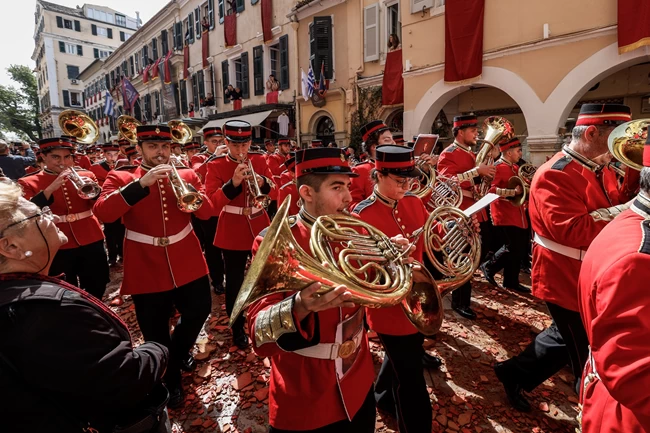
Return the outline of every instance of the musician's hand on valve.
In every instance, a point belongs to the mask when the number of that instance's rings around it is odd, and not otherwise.
[[[243,163],[240,163],[236,168],[234,173],[232,179],[233,186],[238,187],[239,187],[244,180],[248,178],[248,165]]]
[[[423,154],[419,156],[420,159],[428,165],[431,166],[436,166],[438,162],[439,156],[437,155],[429,155]]]
[[[68,177],[71,173],[69,168],[65,168],[57,177],[43,192],[46,198],[49,200],[54,191],[60,188],[67,181]]]
[[[317,293],[321,286],[320,283],[314,283],[296,294],[294,305],[294,312],[298,321],[301,321],[310,314],[332,308],[352,308],[356,305],[351,301],[352,295],[345,286],[339,285],[332,291],[322,294]]]
[[[156,183],[160,179],[166,178],[173,168],[168,164],[161,164],[152,168],[141,178],[140,178],[139,182],[142,187],[149,187]]]
[[[490,178],[494,178],[494,177],[496,173],[496,167],[492,165],[482,164],[478,165],[480,166],[477,169],[479,175],[482,176]]]
[[[389,239],[400,251],[400,253],[405,253],[405,255],[402,259],[402,263],[410,263],[414,261],[414,260],[410,255],[414,252],[416,248],[415,244],[411,245],[410,241],[406,238],[401,235],[397,235]]]

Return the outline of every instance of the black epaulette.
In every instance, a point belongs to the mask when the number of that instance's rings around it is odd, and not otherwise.
[[[23,179],[21,178],[27,178],[27,177],[35,175],[40,173],[44,170],[42,169],[40,169],[36,171],[25,175],[19,178]]]
[[[454,144],[453,144],[449,146],[443,151],[446,152],[452,152],[456,150],[457,146]]]
[[[554,163],[551,168],[553,169],[562,171],[572,160],[571,156],[567,155],[565,155]]]
[[[360,214],[363,210],[373,204],[376,200],[376,197],[373,193],[373,195],[357,204],[357,205],[352,212],[356,214]]]
[[[126,171],[137,168],[139,166],[135,165],[124,165],[117,168],[113,169],[115,170],[118,171]]]
[[[650,220],[643,220],[641,226],[643,231],[643,235],[641,245],[639,249],[639,253],[650,254]]]

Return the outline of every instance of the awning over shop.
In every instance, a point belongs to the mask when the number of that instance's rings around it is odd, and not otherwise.
[[[201,130],[202,132],[205,128],[216,127],[222,127],[225,122],[231,120],[238,120],[245,121],[249,123],[253,126],[258,126],[271,114],[273,110],[269,110],[267,111],[259,112],[257,113],[247,114],[209,121]]]

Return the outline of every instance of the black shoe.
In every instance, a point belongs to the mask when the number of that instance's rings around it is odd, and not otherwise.
[[[483,274],[485,279],[493,286],[498,287],[496,288],[501,288],[501,287],[496,281],[494,278],[494,275],[490,274],[487,270],[487,262],[480,265],[480,268]]]
[[[470,320],[475,320],[477,317],[475,312],[468,306],[467,307],[463,306],[458,306],[460,307],[453,307],[454,311],[461,316]]]
[[[243,330],[241,331],[233,334],[233,342],[239,349],[244,350],[250,346],[248,337]]]
[[[523,389],[519,384],[507,377],[505,369],[506,368],[503,362],[497,362],[494,366],[494,370],[497,377],[502,384],[506,393],[508,399],[513,408],[521,412],[530,412],[532,408],[530,404],[522,393]]]
[[[217,295],[221,295],[225,294],[225,291],[223,285],[215,285],[213,288],[214,293]]]
[[[176,386],[178,387],[169,388],[169,392],[170,396],[167,406],[172,409],[177,408],[183,405],[185,398],[183,390],[182,385]]]
[[[109,267],[113,267],[116,266],[117,262],[118,261],[114,258],[110,259],[109,258],[108,263]]]
[[[531,293],[531,289],[528,287],[521,284],[517,284],[517,286],[513,287],[506,287],[506,289],[512,290],[517,292],[525,294],[529,294]]]
[[[520,272],[525,274],[529,275],[531,274],[531,270],[530,267],[522,267],[520,270]]]
[[[194,358],[191,353],[188,353],[187,357],[181,361],[181,369],[187,372],[189,372],[193,371],[196,365],[195,359]]]
[[[433,369],[439,369],[440,367],[443,363],[442,359],[436,356],[428,354],[429,353],[425,352],[424,353],[422,357],[422,364],[424,368]]]

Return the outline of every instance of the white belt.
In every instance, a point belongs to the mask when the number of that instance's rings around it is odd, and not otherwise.
[[[462,189],[462,195],[465,197],[471,198],[473,199],[474,197],[473,192],[468,190]]]
[[[227,213],[241,215],[254,215],[264,210],[256,207],[243,207],[228,205],[223,206],[223,211]]]
[[[320,359],[333,360],[340,358],[346,358],[354,354],[361,343],[364,333],[363,327],[359,332],[349,340],[342,343],[321,343],[314,346],[293,351],[295,353],[307,357]]]
[[[191,233],[193,228],[191,224],[188,224],[182,231],[174,235],[167,237],[154,237],[147,235],[135,232],[127,229],[126,231],[125,238],[137,242],[157,246],[165,247],[181,241]]]
[[[571,258],[575,260],[582,261],[587,251],[562,245],[551,240],[540,236],[535,232],[534,237],[535,243],[547,249],[563,255],[567,257]]]
[[[55,215],[55,223],[62,223],[66,222],[71,223],[83,219],[87,218],[93,215],[92,209],[87,211],[79,213],[63,215]]]

